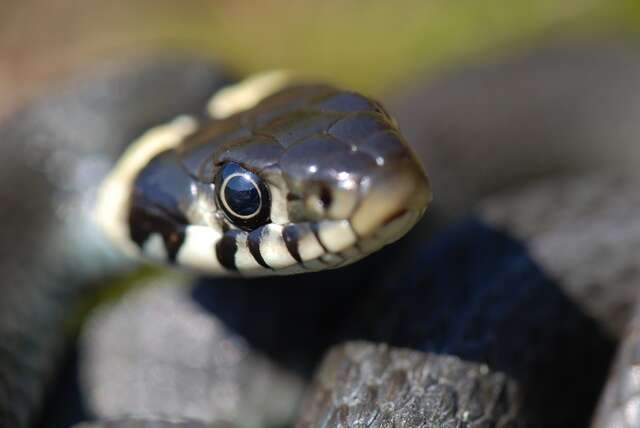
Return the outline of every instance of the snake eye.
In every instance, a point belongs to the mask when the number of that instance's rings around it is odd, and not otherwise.
[[[270,208],[270,197],[267,187],[260,177],[235,163],[226,163],[217,174],[215,182],[218,205],[233,224],[240,228],[247,230],[252,230],[264,224],[269,220]]]

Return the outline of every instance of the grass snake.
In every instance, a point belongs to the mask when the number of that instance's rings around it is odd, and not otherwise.
[[[1,417],[5,426],[32,426],[54,381],[78,301],[108,288],[109,279],[137,269],[136,264],[106,243],[89,218],[97,199],[101,208],[100,221],[125,251],[157,260],[233,277],[222,281],[202,279],[196,290],[219,318],[284,367],[292,367],[310,377],[326,349],[331,349],[320,365],[299,415],[298,426],[565,426],[586,423],[606,375],[616,338],[623,335],[635,296],[633,280],[625,292],[598,305],[598,280],[584,287],[576,264],[594,265],[580,253],[580,231],[600,228],[586,207],[609,207],[603,214],[628,231],[633,229],[634,198],[612,198],[612,187],[622,195],[633,195],[633,178],[616,179],[617,173],[577,180],[552,180],[484,201],[480,220],[470,219],[435,239],[429,215],[403,240],[381,251],[373,252],[404,234],[419,219],[429,198],[424,173],[387,112],[379,104],[361,96],[323,86],[296,86],[249,110],[212,120],[202,110],[210,95],[233,81],[223,69],[186,61],[155,62],[114,66],[88,80],[80,80],[31,104],[2,125],[3,203],[14,208],[4,215],[3,258]],[[635,335],[631,331],[596,417],[596,426],[634,426]],[[230,142],[188,158],[213,137],[256,129],[257,122],[292,106],[329,103],[333,96],[340,100],[329,109],[301,114],[298,120]],[[145,134],[113,170],[114,161],[143,130],[188,113],[161,130],[166,139],[168,152],[147,151],[143,162],[125,161],[160,134]],[[295,152],[298,133],[321,134],[323,143],[313,157]],[[347,180],[374,169],[368,186],[347,185],[331,166],[347,161]],[[605,253],[621,265],[595,254],[594,259],[621,272],[633,265],[622,250]],[[98,189],[110,170],[109,184],[121,188],[130,204]],[[470,278],[444,275],[437,268],[452,259]],[[233,276],[298,273],[302,270],[325,270],[314,274],[242,280]],[[203,426],[199,421],[156,420],[156,426]],[[152,422],[115,420],[103,426],[148,426]],[[585,181],[591,183],[589,197],[571,198]],[[518,242],[529,242],[535,262],[529,263]],[[373,205],[374,215],[357,217],[359,206]],[[606,245],[612,232],[585,242]],[[273,175],[274,159],[289,166]],[[362,236],[376,236],[361,248],[355,241]],[[604,282],[612,285],[623,280],[612,273]],[[334,270],[324,269],[346,265],[374,251],[360,262]],[[530,222],[522,209],[545,221]],[[504,259],[521,261],[505,270]],[[196,226],[208,240],[194,239]],[[555,206],[554,215],[543,214],[548,206]],[[553,283],[558,277],[565,284],[559,290]],[[24,183],[29,183],[29,198],[24,198]],[[322,151],[323,146],[335,144],[334,150]]]

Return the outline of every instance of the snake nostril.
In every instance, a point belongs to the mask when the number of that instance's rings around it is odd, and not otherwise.
[[[305,197],[305,203],[304,201],[306,215],[311,219],[317,220],[326,217],[327,213],[334,202],[334,196],[333,191],[328,184],[317,181],[312,183],[309,183]]]
[[[331,190],[328,186],[324,185],[320,186],[319,199],[324,208],[327,209],[332,204],[333,200],[333,198]]]

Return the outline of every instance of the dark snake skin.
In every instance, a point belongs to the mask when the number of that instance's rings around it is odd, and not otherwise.
[[[205,64],[173,60],[133,64],[105,64],[105,69],[89,80],[80,79],[70,84],[73,90],[61,89],[35,102],[6,121],[0,128],[0,155],[2,159],[0,197],[4,207],[11,207],[1,212],[4,224],[0,237],[0,269],[2,273],[0,314],[0,425],[13,428],[30,426],[38,415],[47,386],[53,378],[73,325],[72,321],[81,297],[113,276],[126,272],[128,262],[117,255],[88,224],[88,212],[92,195],[100,181],[122,149],[140,132],[161,118],[168,119],[185,111],[199,111],[210,93],[228,81],[222,71]],[[157,99],[157,87],[165,88],[166,98]],[[126,108],[134,98],[140,107],[132,111]]]
[[[453,272],[472,272],[487,279],[499,269],[472,270],[478,266],[465,265],[463,255],[510,254],[523,249],[519,242],[492,228],[494,224],[512,230],[520,240],[539,239],[538,248],[544,248],[555,234],[563,231],[562,221],[548,221],[537,231],[519,227],[518,203],[510,195],[495,200],[482,210],[485,223],[470,219],[448,232],[445,239],[435,238],[435,250],[414,251],[434,236],[430,218],[398,245],[345,270],[314,275],[303,294],[300,284],[289,278],[267,281],[260,285],[232,280],[195,288],[196,300],[276,361],[310,376],[323,352],[332,349],[321,364],[300,414],[298,426],[586,426],[605,377],[617,337],[629,316],[619,312],[618,321],[610,322],[610,312],[597,312],[591,289],[578,287],[564,275],[595,258],[564,259],[533,251],[534,261],[508,273],[506,284],[525,284],[518,287],[501,287],[497,280],[486,301],[480,293],[466,293],[467,287]],[[0,420],[4,426],[30,426],[35,419],[65,343],[66,322],[81,290],[111,274],[121,274],[121,260],[99,244],[80,247],[85,256],[78,259],[78,245],[69,245],[65,234],[34,258],[34,249],[40,247],[47,230],[55,230],[62,222],[49,214],[60,199],[42,164],[53,156],[46,143],[43,158],[27,160],[29,151],[10,150],[25,141],[45,141],[63,149],[72,139],[74,144],[92,144],[85,153],[93,153],[108,142],[93,140],[67,120],[109,129],[109,139],[125,144],[140,131],[179,112],[196,111],[223,79],[210,78],[208,67],[158,62],[130,71],[111,70],[104,79],[95,76],[87,86],[75,82],[67,92],[55,93],[9,120],[0,130],[1,154],[14,168],[1,169],[3,200],[15,207],[2,232],[3,293],[0,329]],[[600,406],[595,426],[634,425],[634,415],[620,409],[634,409],[635,386],[618,383],[634,365],[634,336],[631,332],[619,358],[607,391],[615,391]],[[117,421],[87,425],[93,427],[200,426],[199,422]],[[629,302],[636,298],[618,290],[615,274],[593,289],[609,290],[613,300]],[[450,258],[451,251],[461,260],[442,277],[427,267]],[[567,207],[568,218],[585,210],[560,191],[554,203]],[[160,104],[156,95],[158,86],[177,90]],[[543,210],[547,202],[535,199],[536,189],[521,196]],[[33,198],[25,200],[21,185],[26,170]],[[635,205],[631,198],[621,212],[633,212]],[[556,183],[539,185],[545,195]],[[128,106],[133,98],[143,106],[139,109]],[[486,316],[497,311],[505,316],[491,319]],[[619,182],[604,180],[620,191]],[[256,312],[261,314],[261,324],[254,323]],[[605,196],[602,205],[612,205]],[[121,82],[132,82],[124,90]]]

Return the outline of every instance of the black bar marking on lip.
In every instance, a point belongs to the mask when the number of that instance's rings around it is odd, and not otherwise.
[[[216,255],[221,265],[225,268],[231,271],[238,271],[235,260],[235,256],[237,251],[237,236],[240,232],[235,230],[231,230],[226,232],[216,245]]]
[[[158,153],[143,166],[136,174],[132,185],[129,202],[128,223],[130,237],[141,249],[152,234],[157,233],[162,237],[167,254],[168,261],[174,264],[185,238],[186,228],[189,224],[183,209],[184,204],[192,202],[189,190],[194,181],[183,168],[182,164],[174,149],[169,149]]]
[[[268,269],[274,269],[268,265],[264,259],[261,254],[260,247],[262,236],[264,229],[260,228],[253,231],[248,235],[247,240],[248,247],[251,254],[254,258],[258,264]]]
[[[310,227],[315,237],[319,244],[322,248],[325,253],[331,253],[322,241],[319,234],[319,224],[316,222],[312,222],[311,224],[310,222]]]
[[[183,244],[185,239],[185,228],[181,226],[177,226],[175,232],[163,237],[164,243],[168,254],[168,258],[171,263],[176,263],[177,255]]]
[[[340,261],[338,264],[344,263],[345,259],[341,254],[332,252],[328,249],[322,241],[319,235],[319,223],[314,222],[309,225],[311,225],[311,229],[318,242],[322,248],[325,253],[316,259],[329,266],[334,266],[329,261],[325,260],[326,256],[331,255],[337,257]]]
[[[185,239],[185,229],[186,219],[182,218],[175,218],[159,209],[152,206],[145,205],[146,201],[142,201],[132,198],[132,205],[130,209],[128,218],[130,237],[137,245],[141,249],[153,233],[157,233],[161,235],[167,254],[168,261],[172,263],[176,262],[177,255]]]
[[[298,263],[303,264],[303,261],[299,252],[299,240],[300,236],[299,231],[297,225],[291,224],[284,227],[282,231],[282,236],[285,243],[287,249],[291,255]]]

